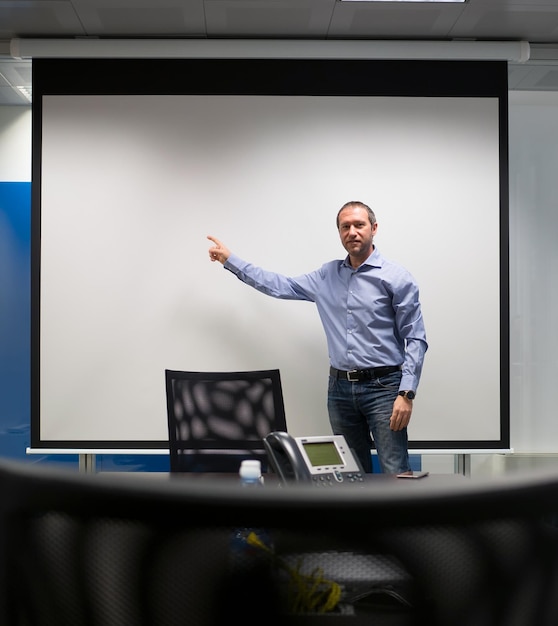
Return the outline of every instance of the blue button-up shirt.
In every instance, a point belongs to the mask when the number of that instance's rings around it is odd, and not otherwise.
[[[357,269],[352,268],[348,259],[331,261],[314,271],[297,277],[288,277],[262,269],[244,261],[232,253],[223,266],[243,282],[272,297],[315,302],[325,331],[331,366],[341,370],[365,369],[383,366],[402,365],[401,390],[417,390],[425,353],[428,347],[419,298],[418,286],[409,271],[384,258],[376,247],[369,258]]]

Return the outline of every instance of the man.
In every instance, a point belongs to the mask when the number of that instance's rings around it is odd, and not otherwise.
[[[373,242],[378,226],[374,213],[366,204],[353,200],[342,206],[337,215],[337,225],[342,245],[349,255],[343,260],[330,261],[311,273],[296,277],[288,277],[256,267],[242,260],[214,237],[207,236],[214,244],[209,250],[210,259],[221,263],[243,282],[272,297],[315,302],[325,331],[331,365],[328,386],[328,411],[333,434],[343,434],[367,474],[372,472],[371,447],[373,438],[382,472],[393,474],[412,473],[409,462],[407,430],[422,370],[424,356],[428,347],[421,310],[418,286],[408,271],[382,257]]]

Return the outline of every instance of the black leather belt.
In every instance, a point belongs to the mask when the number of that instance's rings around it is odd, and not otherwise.
[[[339,370],[333,367],[330,367],[330,375],[338,379],[346,380],[352,382],[360,382],[377,378],[396,372],[401,370],[401,366],[382,366],[384,367],[379,367],[367,369],[359,369],[347,371]]]

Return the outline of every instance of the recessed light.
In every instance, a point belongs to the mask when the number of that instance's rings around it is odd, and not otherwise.
[[[23,95],[24,95],[26,99],[30,102],[32,101],[32,96],[31,89],[27,87],[23,86],[16,86],[17,90]]]

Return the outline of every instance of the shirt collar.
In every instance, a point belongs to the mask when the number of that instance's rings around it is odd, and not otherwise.
[[[378,248],[376,245],[372,253],[360,267],[367,266],[372,267],[376,267],[380,268],[383,264],[383,258],[379,252]],[[343,261],[343,265],[351,269],[353,269],[349,261],[349,255],[347,255]]]

